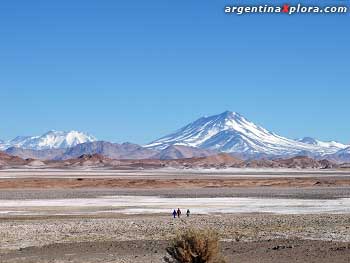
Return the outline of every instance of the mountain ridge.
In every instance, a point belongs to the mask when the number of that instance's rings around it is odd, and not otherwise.
[[[69,131],[60,131],[50,130],[42,135],[36,136],[18,136],[13,139],[6,142],[2,142],[0,145],[0,150],[5,150],[9,148],[14,147],[29,150],[37,150],[60,149],[72,147],[85,142],[91,142],[96,141],[95,137],[85,133],[73,130]]]
[[[204,157],[214,155],[221,152],[229,154],[234,157],[246,160],[288,158],[299,156],[305,156],[320,160],[324,158],[338,162],[345,162],[350,161],[350,146],[334,141],[325,142],[311,137],[293,140],[279,135],[251,122],[239,113],[227,111],[220,114],[202,117],[163,137],[143,146],[131,143],[115,143],[104,141],[98,141],[94,136],[78,131],[59,131],[51,130],[39,136],[18,136],[11,140],[7,141],[0,140],[0,149],[11,155],[23,158],[29,158],[45,160],[50,159],[65,159],[74,158],[86,154],[100,154],[113,159],[174,159]]]
[[[111,159],[176,159],[196,157],[202,157],[216,154],[216,152],[190,147],[182,146],[184,147],[170,147],[161,151],[148,149],[136,144],[128,143],[124,143],[120,144],[103,141],[96,141],[92,142],[88,142],[64,149],[50,149],[38,150],[24,149],[13,147],[6,149],[5,153],[25,159],[29,158],[43,160],[64,160],[77,158],[83,155],[91,155],[98,154]]]

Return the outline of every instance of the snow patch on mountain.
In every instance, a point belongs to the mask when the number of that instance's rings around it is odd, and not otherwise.
[[[326,142],[322,141],[309,137],[305,137],[297,141],[305,143],[307,144],[314,145],[322,147],[331,148],[335,148],[335,150],[344,149],[348,147],[349,146],[335,141],[328,141]]]

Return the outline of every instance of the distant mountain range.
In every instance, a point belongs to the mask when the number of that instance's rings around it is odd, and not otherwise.
[[[350,162],[350,146],[335,141],[325,142],[309,137],[297,140],[290,139],[276,134],[261,127],[248,120],[238,113],[226,111],[220,114],[208,117],[203,117],[172,133],[143,146],[130,143],[119,144],[103,141],[99,141],[94,137],[85,133],[74,131],[65,132],[59,131],[50,131],[40,136],[21,136],[9,141],[0,141],[0,149],[11,155],[20,157],[47,160],[63,160],[75,158],[88,154],[98,154],[113,159],[159,159],[164,160],[203,157],[214,155],[221,152],[243,159],[263,159],[290,158],[296,156],[306,156],[316,159],[326,159],[338,162]]]
[[[82,143],[96,141],[96,138],[88,134],[76,131],[71,131],[67,132],[61,131],[54,131],[52,130],[40,136],[19,136],[9,141],[0,141],[0,150],[7,149],[11,147],[34,150],[38,150],[59,149],[72,147]]]
[[[93,142],[87,142],[68,148],[49,149],[41,150],[24,149],[15,147],[11,147],[5,150],[5,153],[25,159],[29,158],[33,159],[48,160],[65,160],[79,157],[83,155],[89,155],[98,154],[113,159],[158,159],[162,160],[187,158],[208,156],[218,153],[213,151],[198,148],[173,145],[175,146],[170,146],[162,150],[156,150],[145,148],[137,144],[127,143],[120,144],[101,141],[95,141]]]

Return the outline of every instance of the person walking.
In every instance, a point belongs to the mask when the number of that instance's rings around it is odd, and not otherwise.
[[[187,217],[191,216],[190,215],[190,210],[188,208],[186,213]]]
[[[179,219],[181,215],[181,211],[180,208],[178,208],[177,212],[177,216]]]
[[[176,218],[177,213],[175,209],[174,209],[172,214],[174,219],[175,218]]]

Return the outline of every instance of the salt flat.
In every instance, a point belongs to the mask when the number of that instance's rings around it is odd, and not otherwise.
[[[286,214],[346,214],[350,213],[350,198],[328,199],[292,199],[270,198],[242,198],[226,197],[204,198],[168,198],[153,196],[106,196],[93,198],[59,199],[13,200],[0,200],[0,214],[23,215],[69,215],[73,214],[77,215],[105,213],[134,214],[157,214],[162,213],[170,215],[173,210],[179,207],[184,210],[190,209],[193,214],[217,214],[246,213],[263,213]]]

